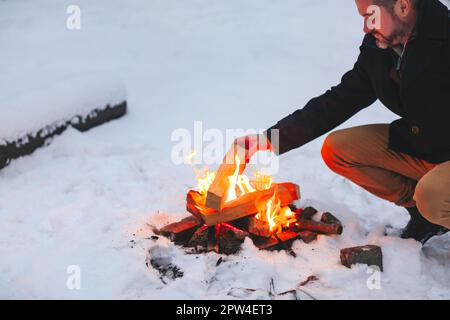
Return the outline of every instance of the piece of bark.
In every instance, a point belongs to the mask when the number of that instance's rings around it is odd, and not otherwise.
[[[310,220],[305,220],[301,219],[303,220],[299,220],[291,225],[291,229],[296,232],[305,231],[310,231],[322,234],[325,234],[330,235],[335,234],[339,235],[342,234],[343,228],[341,225],[337,224],[327,224]]]
[[[164,236],[168,238],[176,244],[179,245],[183,245],[187,243],[190,239],[194,233],[202,224],[197,218],[191,216],[186,218],[185,218],[180,221],[166,226],[157,231],[157,233]]]
[[[297,219],[301,219],[308,220],[312,219],[313,216],[318,212],[315,208],[311,207],[305,207],[307,208],[303,208],[297,209],[296,213]]]
[[[328,212],[326,212],[322,214],[321,218],[321,222],[328,224],[337,224],[342,225],[341,221],[332,214]]]
[[[280,200],[280,205],[283,207],[288,205],[301,198],[299,188],[296,184],[290,183],[281,183],[279,184],[274,184],[270,189],[248,193],[233,201],[229,202],[222,212],[206,207],[204,201],[204,197],[197,192],[192,190],[188,192],[187,199],[187,210],[196,216],[199,216],[207,225],[211,226],[222,223],[228,222],[258,213],[258,202],[264,199],[269,199],[274,193],[276,189]]]
[[[272,236],[272,232],[270,230],[270,226],[268,222],[263,220],[258,219],[254,216],[249,218],[248,231],[250,233],[254,235],[266,238],[270,238]]]
[[[218,253],[226,254],[227,255],[234,254],[240,250],[241,245],[245,239],[249,234],[242,230],[236,228],[231,225],[226,223],[222,223],[215,226],[215,235],[217,243],[217,247]]]
[[[383,270],[383,266],[382,251],[381,247],[373,245],[362,246],[342,249],[340,253],[341,264],[349,268],[354,264],[365,264],[369,266],[375,266],[379,267],[382,272]]]
[[[195,248],[196,253],[208,252],[208,226],[204,225],[202,226],[196,230],[188,242],[187,241],[186,247],[190,247]]]
[[[305,230],[306,231],[303,231],[299,232],[299,235],[303,242],[307,243],[307,244],[312,242],[316,240],[318,236],[318,234],[314,232]]]
[[[226,154],[217,172],[214,180],[209,187],[205,203],[206,207],[211,208],[218,211],[222,211],[224,208],[228,190],[230,185],[230,181],[229,178],[236,174],[236,169],[239,175],[245,170],[246,162],[247,150],[237,145],[233,145]],[[236,161],[236,157],[239,162],[238,164]]]

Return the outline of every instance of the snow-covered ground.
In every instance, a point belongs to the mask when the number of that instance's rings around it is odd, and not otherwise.
[[[228,257],[217,267],[218,254],[186,255],[166,239],[152,240],[149,225],[161,226],[185,216],[185,193],[196,184],[193,169],[186,165],[177,166],[171,162],[171,133],[178,128],[193,130],[194,120],[202,120],[204,128],[266,128],[339,81],[340,77],[354,63],[362,36],[362,22],[352,1],[266,0],[3,0],[0,5],[0,111],[10,100],[91,74],[113,74],[126,85],[130,113],[124,118],[84,133],[70,130],[55,139],[51,145],[17,161],[0,171],[0,298],[88,298],[223,299],[270,298],[269,292],[279,293],[295,288],[311,274],[320,278],[298,292],[301,298],[331,299],[335,298],[380,299],[402,298],[415,299],[450,299],[450,236],[435,238],[423,250],[415,241],[383,236],[386,223],[400,229],[408,221],[404,210],[377,199],[329,171],[320,158],[321,139],[281,157],[276,180],[297,182],[302,190],[301,205],[313,205],[322,211],[329,210],[344,221],[345,231],[341,237],[322,237],[314,244],[294,243],[297,259],[284,252],[260,252],[247,240],[240,254]],[[366,285],[370,275],[363,265],[348,269],[339,264],[340,248],[371,243],[383,246],[385,268],[378,290]],[[163,284],[156,270],[147,268],[145,262],[150,249],[172,256],[172,262],[184,271],[184,277]],[[394,115],[377,103],[348,121],[344,126],[393,121]],[[81,9],[81,30],[68,30],[66,7],[77,3]],[[81,273],[81,289],[69,290],[66,281],[72,274],[69,266],[78,266]],[[31,111],[36,118],[45,117],[36,105]]]

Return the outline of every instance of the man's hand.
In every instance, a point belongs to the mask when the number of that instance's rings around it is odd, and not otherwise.
[[[270,142],[264,134],[257,134],[255,135],[251,135],[237,138],[234,142],[234,145],[246,150],[245,157],[245,163],[249,163],[254,154],[260,151],[272,151],[272,147]]]

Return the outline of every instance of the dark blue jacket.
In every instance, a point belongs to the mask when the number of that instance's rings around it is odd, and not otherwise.
[[[400,81],[396,81],[392,75],[398,63],[399,56],[391,49],[381,49],[376,46],[374,37],[369,34],[364,37],[359,56],[353,68],[343,76],[340,84],[332,88],[322,95],[309,101],[306,106],[283,119],[266,131],[266,135],[271,138],[270,129],[279,129],[279,146],[276,152],[280,154],[299,147],[337,127],[361,110],[371,105],[378,99],[388,108],[401,117],[390,125],[389,149],[401,152],[435,163],[439,163],[450,160],[450,21],[448,8],[437,0],[423,0],[420,5],[415,37],[407,45],[399,67]]]

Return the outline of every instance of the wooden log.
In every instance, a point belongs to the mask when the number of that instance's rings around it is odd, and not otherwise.
[[[168,238],[176,244],[179,245],[183,245],[187,243],[190,239],[194,233],[202,224],[197,218],[190,216],[180,221],[166,226],[160,229],[157,233],[164,236]]]
[[[226,223],[228,223],[239,229],[246,231],[248,231],[250,222],[250,219],[254,217],[252,216],[249,216],[241,218],[228,222]]]
[[[377,266],[383,272],[383,266],[382,251],[381,247],[373,245],[362,246],[342,249],[340,253],[341,264],[349,268],[354,264],[365,264],[369,266]]]
[[[217,247],[218,253],[226,254],[228,255],[233,254],[239,251],[241,245],[245,239],[249,234],[242,230],[238,229],[231,225],[226,223],[222,223],[215,226],[215,235],[217,243]]]
[[[341,221],[332,214],[328,212],[326,212],[322,214],[321,218],[321,222],[328,224],[335,224],[342,225]]]
[[[218,211],[223,211],[225,204],[228,190],[230,186],[230,177],[233,177],[236,173],[241,174],[245,169],[246,163],[246,159],[248,152],[246,149],[234,144],[229,150],[225,156],[217,172],[214,180],[208,190],[205,206]],[[237,159],[239,163],[236,162]]]
[[[6,167],[11,161],[20,157],[32,154],[37,149],[46,145],[54,137],[61,134],[69,127],[73,127],[81,132],[86,131],[94,127],[115,119],[119,118],[126,114],[127,108],[127,103],[125,101],[117,105],[111,106],[107,105],[102,109],[95,109],[87,115],[80,115],[57,124],[51,124],[33,134],[31,133],[25,135],[13,141],[4,141],[0,142],[0,169]]]
[[[186,245],[186,247],[193,248],[195,248],[195,252],[198,253],[208,252],[208,226],[204,225],[197,229],[189,240]]]
[[[285,242],[284,241],[284,240],[279,237],[277,233],[275,233],[274,236],[278,241],[280,246],[282,247],[282,249],[289,253],[289,254],[295,258],[297,257],[296,253],[292,250],[291,245]]]
[[[280,250],[285,249],[280,245],[280,241],[284,243],[286,246],[290,246],[294,240],[299,239],[299,232],[295,232],[291,230],[284,230],[286,231],[279,232],[275,238],[274,234],[270,239],[262,238],[257,238],[253,239],[254,244],[261,250]]]
[[[303,208],[297,209],[296,213],[297,219],[301,219],[308,220],[312,219],[314,215],[318,212],[315,208],[311,207],[305,207],[307,208]]]
[[[342,234],[343,228],[341,225],[335,224],[327,224],[310,220],[299,220],[291,225],[291,229],[296,232],[305,231],[310,231],[322,234],[332,235],[333,234]]]
[[[314,232],[305,230],[300,232],[299,233],[300,238],[307,244],[312,242],[316,240],[318,236],[318,234]]]
[[[254,235],[262,237],[269,238],[272,236],[272,232],[270,230],[270,226],[268,222],[263,220],[258,219],[254,216],[250,217],[249,216],[248,231],[248,232]]]
[[[273,194],[277,188],[281,206],[286,206],[299,199],[300,195],[299,187],[295,184],[291,183],[274,184],[270,189],[248,193],[227,204],[223,211],[219,211],[206,207],[204,203],[204,198],[197,191],[189,191],[187,197],[187,210],[196,216],[200,217],[207,225],[211,226],[222,223],[233,221],[237,219],[252,215],[258,213],[258,202],[264,199],[269,199]]]

